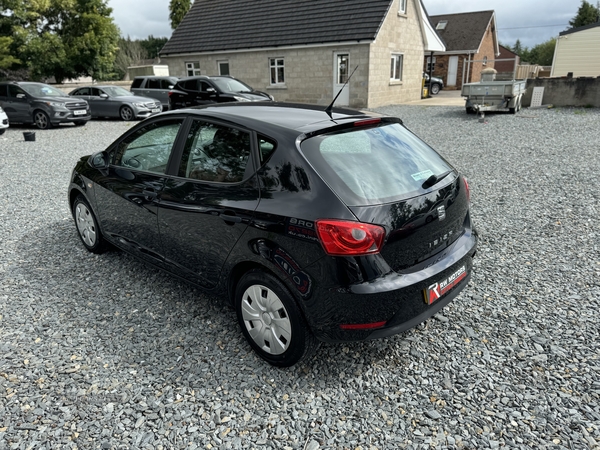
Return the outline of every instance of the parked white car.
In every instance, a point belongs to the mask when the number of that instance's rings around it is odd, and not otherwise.
[[[0,135],[4,134],[5,130],[9,127],[9,122],[8,117],[2,108],[1,106],[0,109]]]

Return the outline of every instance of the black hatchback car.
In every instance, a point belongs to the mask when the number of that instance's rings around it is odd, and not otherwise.
[[[368,115],[338,108],[327,114],[321,107],[274,103],[233,103],[157,114],[132,128],[102,152],[81,159],[74,168],[67,196],[80,237],[87,250],[100,253],[109,243],[225,299],[235,308],[241,330],[256,353],[275,366],[291,366],[315,349],[317,341],[338,342],[383,338],[414,327],[447,305],[469,282],[477,239],[469,213],[469,188],[465,179],[447,161],[407,129],[399,118]]]
[[[273,97],[266,93],[254,90],[253,88],[239,80],[230,76],[195,76],[179,79],[169,94],[169,108],[170,110],[183,108],[193,106],[230,102],[241,102],[272,101]]]

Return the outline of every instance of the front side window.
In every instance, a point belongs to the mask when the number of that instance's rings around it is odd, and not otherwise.
[[[270,76],[272,85],[279,84],[285,84],[285,75],[284,58],[270,58]]]
[[[82,88],[70,95],[81,96],[86,96],[90,95],[90,88]]]
[[[431,175],[440,175],[452,169],[447,162],[431,148],[400,124],[392,123],[371,128],[361,129],[352,128],[341,132],[322,135],[309,138],[301,144],[302,151],[320,175],[349,206],[363,206],[395,201],[420,194],[423,190],[422,185]]]
[[[195,61],[197,62],[187,62],[185,63],[187,76],[194,76],[201,75],[200,66],[199,62]]]
[[[35,97],[64,97],[67,95],[60,90],[49,85],[44,84],[32,83],[24,83],[20,85],[26,92]]]
[[[22,96],[19,98],[24,98],[26,97],[26,93],[23,89],[18,86],[14,85],[8,85],[8,96],[12,98],[18,98],[19,94],[20,95]]]
[[[118,146],[113,158],[113,164],[117,166],[124,167],[129,169],[164,174],[180,127],[184,119],[170,119],[150,123],[125,138]]]
[[[391,74],[390,78],[394,81],[402,81],[403,58],[403,54],[393,54],[391,58]]]
[[[187,138],[179,170],[179,176],[196,180],[211,182],[237,183],[243,180],[250,160],[250,134],[245,131],[218,124],[195,120],[192,125]]]

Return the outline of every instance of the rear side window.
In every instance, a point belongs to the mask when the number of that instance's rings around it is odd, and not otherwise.
[[[135,78],[131,86],[131,89],[138,88],[140,88],[142,84],[143,80],[143,78]]]
[[[363,206],[390,202],[412,197],[423,192],[422,184],[432,175],[439,175],[453,169],[450,165],[435,151],[400,124],[394,123],[373,128],[351,129],[340,132],[317,136],[302,142],[301,147],[307,158],[321,176],[349,206]]]
[[[147,87],[149,89],[160,89],[160,81],[157,79],[151,78],[153,79],[148,79],[146,88]]]

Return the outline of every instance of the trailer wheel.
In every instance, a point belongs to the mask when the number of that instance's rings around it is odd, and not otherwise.
[[[471,107],[466,107],[466,113],[469,114],[474,114],[476,113],[476,109]]]

